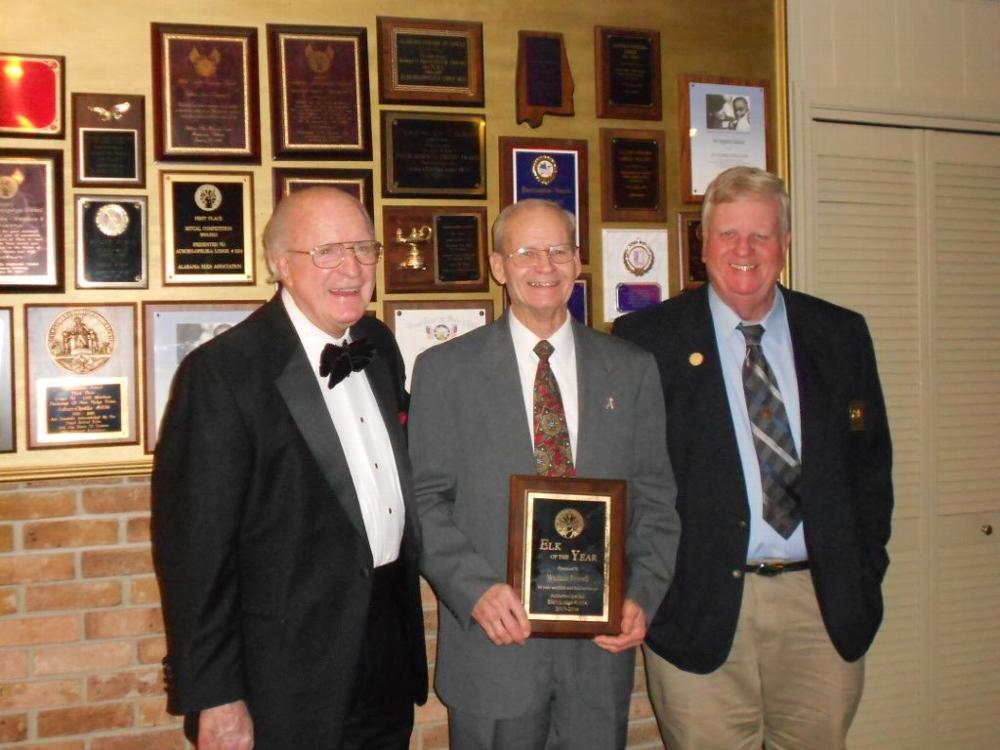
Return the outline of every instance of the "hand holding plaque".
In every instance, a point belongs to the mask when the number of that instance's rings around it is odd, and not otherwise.
[[[618,635],[621,627],[624,572],[626,481],[543,477],[533,475],[513,475],[511,479],[510,521],[508,541],[508,582],[520,597],[529,619],[533,636],[588,637],[598,635]]]

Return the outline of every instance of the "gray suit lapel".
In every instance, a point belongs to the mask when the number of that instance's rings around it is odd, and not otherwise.
[[[577,473],[582,476],[596,474],[595,467],[601,464],[601,433],[608,408],[612,409],[615,396],[611,374],[616,364],[597,343],[596,336],[574,320],[572,324],[575,342],[578,389],[578,408],[579,420],[577,442],[577,454],[574,460]]]
[[[276,379],[276,384],[298,428],[326,479],[358,534],[367,541],[367,536],[356,492],[341,442],[331,419],[325,402],[317,385],[317,380],[304,354],[293,329],[290,334],[296,338],[296,347],[286,366]]]
[[[491,423],[482,425],[483,436],[493,436],[495,441],[494,449],[502,452],[497,454],[504,457],[514,469],[513,473],[530,474],[535,472],[535,463],[530,440],[530,434],[515,353],[507,319],[508,312],[492,326],[483,346],[479,370],[483,389],[482,396],[492,415]]]

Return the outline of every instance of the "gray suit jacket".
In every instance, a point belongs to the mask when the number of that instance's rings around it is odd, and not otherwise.
[[[489,586],[506,580],[509,479],[512,474],[534,474],[534,456],[507,317],[427,351],[416,360],[409,417],[410,447],[423,540],[421,569],[441,600],[436,673],[437,694],[451,707],[485,717],[510,718],[536,709],[549,688],[547,666],[557,649],[567,650],[580,666],[580,694],[595,705],[629,699],[635,651],[613,656],[586,639],[530,639],[525,646],[495,646],[471,617],[472,608]],[[665,458],[665,415],[657,368],[651,356],[630,344],[574,323],[580,416],[575,466],[579,477],[626,479],[628,483],[626,596],[638,602],[649,623],[671,581],[680,525],[674,507],[676,488],[669,462]]]

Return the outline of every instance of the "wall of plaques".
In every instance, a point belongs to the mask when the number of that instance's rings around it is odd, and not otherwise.
[[[406,357],[502,315],[505,297],[488,272],[489,226],[504,204],[531,197],[551,198],[575,214],[584,269],[570,304],[572,315],[603,329],[617,316],[703,282],[697,212],[706,181],[731,163],[758,164],[785,173],[784,0],[693,4],[678,0],[562,4],[425,1],[296,3],[292,19],[267,0],[215,3],[132,1],[126,14],[114,0],[93,0],[67,15],[61,4],[10,0],[0,30],[0,480],[147,473],[173,371],[189,350],[239,322],[273,294],[259,237],[277,199],[311,185],[332,185],[352,193],[368,207],[386,249],[370,311],[394,328]]]

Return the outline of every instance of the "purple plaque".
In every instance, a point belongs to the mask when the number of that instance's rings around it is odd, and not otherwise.
[[[662,298],[661,286],[656,283],[619,283],[616,287],[616,303],[617,311],[621,313],[636,311],[660,302]]]

